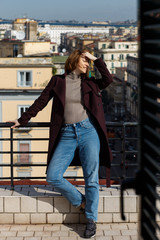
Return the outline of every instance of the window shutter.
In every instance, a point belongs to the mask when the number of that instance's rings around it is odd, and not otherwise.
[[[141,234],[144,240],[149,240],[153,239],[158,240],[156,233],[159,228],[160,231],[160,228],[157,223],[157,218],[160,218],[160,209],[158,209],[158,204],[160,197],[158,191],[158,186],[160,186],[160,116],[160,0],[141,0],[140,3],[140,50],[140,58],[141,62],[140,71],[140,83],[139,87],[140,93],[140,140],[140,169],[142,173],[142,180],[141,209]]]

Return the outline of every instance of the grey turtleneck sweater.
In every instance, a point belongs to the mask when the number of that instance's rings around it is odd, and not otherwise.
[[[82,102],[81,85],[81,77],[72,72],[66,76],[66,89],[65,104],[64,119],[64,123],[72,124],[78,122],[79,122],[87,118],[88,116],[86,110],[83,106]]]

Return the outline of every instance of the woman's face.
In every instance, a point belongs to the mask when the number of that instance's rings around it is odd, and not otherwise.
[[[81,55],[79,59],[79,61],[76,68],[76,71],[80,73],[86,73],[89,66],[89,59],[88,59],[85,57],[84,57]]]

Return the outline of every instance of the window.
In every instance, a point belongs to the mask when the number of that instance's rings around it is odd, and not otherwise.
[[[121,67],[123,67],[123,62],[121,62]]]
[[[124,59],[124,55],[122,54],[121,53],[119,57],[121,61],[122,60]]]
[[[19,162],[22,163],[29,163],[29,157],[30,159],[29,154],[30,153],[20,153],[19,156]],[[25,143],[21,142],[23,143],[19,143],[19,151],[22,152],[28,152],[30,148],[30,144],[29,143]]]
[[[27,111],[29,107],[29,105],[24,105],[22,106],[18,106],[18,118],[20,118],[21,117],[23,113]]]
[[[62,68],[60,71],[60,74],[64,74],[65,72],[64,68],[63,70]]]
[[[16,44],[14,44],[13,47],[13,57],[17,57],[18,53],[18,47],[20,47]]]
[[[114,54],[111,55],[111,60],[114,60]]]
[[[31,172],[32,170],[30,166],[23,166],[23,164],[27,164],[31,163],[31,156],[29,152],[31,149],[31,145],[30,141],[19,141],[18,146],[18,151],[21,152],[25,152],[23,153],[19,153],[18,156],[17,161],[18,159],[18,163],[22,164],[21,166],[17,167],[17,171],[18,177],[31,177]]]
[[[114,68],[114,63],[112,61],[112,68]]]
[[[24,112],[26,112],[30,106],[28,105],[20,105],[22,106],[18,106],[18,118],[20,118]],[[31,127],[26,127],[28,126],[24,127],[21,127],[21,126],[17,128],[17,132],[18,131],[24,132],[22,131],[27,132],[31,130]]]
[[[104,60],[104,55],[102,53],[101,56],[102,60]]]
[[[18,71],[18,86],[21,87],[25,87],[32,86],[32,71]]]
[[[121,49],[121,45],[118,45],[118,48]]]
[[[106,44],[102,44],[102,49],[105,49],[106,48]]]

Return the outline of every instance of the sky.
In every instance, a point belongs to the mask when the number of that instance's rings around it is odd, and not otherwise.
[[[122,21],[130,19],[137,20],[137,0],[2,0],[0,7],[0,18],[11,19],[20,18],[26,16],[30,18],[42,20],[76,20],[81,22],[84,21],[90,22],[91,21],[105,21],[109,20],[113,22],[116,21]]]

